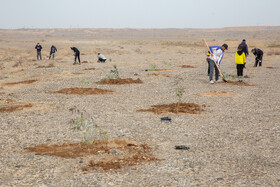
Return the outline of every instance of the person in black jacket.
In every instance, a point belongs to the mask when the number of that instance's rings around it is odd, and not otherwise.
[[[55,56],[55,51],[56,53],[57,49],[54,45],[52,45],[50,50],[50,54],[49,59],[51,59],[51,55],[53,60],[54,60]]]
[[[254,67],[257,67],[258,63],[260,68],[262,65],[263,51],[261,49],[255,48],[253,49],[252,50],[253,55],[254,54],[256,58],[255,59],[255,63]]]
[[[42,47],[38,42],[36,46],[35,47],[35,48],[37,51],[37,60],[39,60],[39,56],[41,61],[42,59],[41,53]]]
[[[75,47],[71,47],[71,50],[75,51],[74,52],[74,56],[75,56],[73,65],[77,64],[76,63],[76,62],[77,57],[79,61],[79,64],[81,64],[80,59],[80,51]]]

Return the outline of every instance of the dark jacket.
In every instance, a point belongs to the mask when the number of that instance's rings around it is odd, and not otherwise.
[[[71,47],[72,51],[73,50],[76,55],[77,55],[81,52],[75,47]]]
[[[263,51],[261,49],[255,48],[254,49],[255,53],[253,54],[258,58],[263,55]]]
[[[51,55],[52,54],[56,52],[57,50],[57,49],[53,44],[50,51]]]
[[[42,50],[42,46],[41,45],[37,45],[36,44],[35,49],[37,49],[37,52],[40,52]]]
[[[243,42],[239,44],[238,48],[241,48],[242,49],[242,53],[243,51],[247,57],[248,53],[249,55],[248,48],[247,44],[243,41]]]

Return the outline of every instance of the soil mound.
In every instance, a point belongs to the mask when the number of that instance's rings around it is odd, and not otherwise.
[[[138,144],[137,142],[129,140],[111,140],[105,141],[95,140],[92,144],[84,143],[57,144],[53,145],[48,145],[44,144],[33,147],[24,148],[29,152],[33,152],[37,155],[42,155],[55,156],[65,158],[73,158],[89,156],[98,156],[95,160],[90,160],[88,165],[82,167],[82,171],[87,171],[90,169],[102,169],[106,171],[113,169],[120,169],[126,166],[130,166],[137,165],[141,164],[145,162],[158,161],[158,159],[153,156],[151,152],[151,148],[145,144]]]
[[[80,75],[85,73],[71,73],[74,75]]]
[[[9,86],[21,84],[30,84],[35,82],[38,80],[29,80],[25,81],[16,82],[6,83],[2,84],[5,86]]]
[[[51,68],[56,67],[52,64],[50,64],[46,66],[37,66],[37,68]]]
[[[99,84],[139,84],[144,82],[140,80],[134,80],[131,78],[127,78],[125,79],[106,79],[100,82],[101,81],[95,83]]]
[[[178,66],[176,67],[183,68],[196,68],[194,66],[186,65],[181,65],[183,66]]]
[[[84,62],[80,62],[83,63],[88,63],[88,61],[82,61]]]
[[[148,74],[145,76],[151,76],[164,77],[171,77],[169,75],[161,74]]]
[[[275,67],[265,67],[268,69],[278,69]]]
[[[96,88],[80,88],[76,87],[74,88],[66,88],[56,91],[48,92],[51,93],[56,93],[67,94],[84,95],[101,95],[115,92],[111,90],[100,89]]]
[[[13,112],[17,111],[22,110],[25,108],[28,108],[34,106],[30,103],[17,103],[10,99],[0,99],[1,104],[0,106],[0,110],[1,114],[3,112]]]
[[[237,94],[229,92],[223,91],[210,91],[208,92],[204,92],[203,95],[212,96],[227,96],[225,97],[230,96],[237,96]]]
[[[151,71],[174,71],[170,69],[151,69],[153,70],[148,70]]]
[[[226,81],[228,82],[224,82],[224,84],[236,85],[243,86],[254,86],[250,84],[245,82],[233,81]]]
[[[83,70],[96,70],[96,68],[86,68]]]
[[[181,113],[198,114],[203,113],[201,112],[205,111],[205,110],[201,108],[198,104],[192,103],[183,103],[177,104],[179,103],[173,103],[173,104],[155,105],[151,106],[153,107],[149,109],[145,109],[137,110],[137,112],[152,112],[156,114],[167,113],[176,113],[174,114]]]
[[[15,74],[26,71],[23,69],[20,70],[11,72],[10,74]]]

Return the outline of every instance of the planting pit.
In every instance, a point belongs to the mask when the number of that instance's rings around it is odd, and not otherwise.
[[[35,82],[38,80],[25,80],[27,81],[13,82],[9,83],[5,83],[2,85],[7,86],[11,86],[21,84],[30,84]]]
[[[29,108],[33,106],[31,103],[18,103],[10,99],[0,99],[1,106],[0,107],[0,113],[7,112],[13,112],[17,111],[22,110],[25,108]]]
[[[82,171],[87,171],[91,169],[101,169],[106,171],[111,170],[118,170],[123,168],[126,166],[140,165],[146,162],[160,161],[151,154],[151,148],[146,144],[141,144],[136,141],[130,140],[118,140],[114,139],[105,141],[95,140],[92,144],[84,143],[57,144],[53,145],[48,145],[44,144],[33,147],[24,148],[29,152],[33,152],[37,155],[43,155],[60,157],[64,158],[68,158],[89,157],[89,164],[82,166]]]
[[[176,67],[183,68],[196,68],[196,67],[188,65],[181,65],[183,66],[178,66]]]
[[[182,113],[195,114],[199,114],[203,112],[204,111],[206,111],[197,104],[193,103],[179,103],[181,104],[175,103],[171,103],[173,104],[155,105],[151,106],[151,108],[149,109],[145,109],[137,110],[137,112],[152,112],[156,114],[169,113],[176,113],[174,114]]]
[[[229,81],[229,79],[226,83],[225,81],[224,84],[234,85],[245,86],[252,86],[254,85],[245,82],[233,81]]]
[[[211,91],[207,92],[204,92],[203,95],[210,96],[225,96],[226,97],[237,96],[237,94],[229,92],[223,91]]]
[[[82,61],[84,62],[80,62],[83,63],[88,63],[88,61]]]
[[[268,69],[278,69],[275,67],[265,67]]]
[[[83,95],[100,95],[112,93],[115,91],[102,89],[94,88],[81,88],[75,87],[73,88],[66,88],[56,91],[52,91],[47,93],[57,93],[66,94]]]
[[[106,79],[101,82],[100,81],[95,83],[99,84],[139,84],[144,82],[140,80],[134,80],[131,78],[127,78],[125,79]]]

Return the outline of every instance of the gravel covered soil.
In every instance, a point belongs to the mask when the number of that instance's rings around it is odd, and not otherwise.
[[[280,42],[279,27],[260,28],[256,31],[244,28],[213,30],[158,29],[152,30],[77,29],[67,30],[63,29],[39,30],[0,30],[0,175],[0,186],[166,186],[279,186],[280,182],[280,62],[280,56],[276,53],[268,55],[267,52],[280,50],[277,44]],[[222,45],[225,41],[229,46],[221,65],[221,70],[227,74],[231,83],[216,82],[210,85],[207,73],[206,51],[202,38],[209,40],[209,45]],[[263,67],[253,67],[255,58],[251,53],[248,57],[244,75],[248,77],[242,83],[236,82],[236,67],[234,60],[236,48],[245,37],[250,49],[256,47],[263,49],[265,53],[263,60]],[[141,80],[142,84],[96,84],[109,74],[115,64],[118,68],[119,76],[133,80]],[[178,79],[184,90],[180,104],[194,103],[195,114],[176,112],[177,102],[176,92]],[[96,133],[88,142],[84,140],[87,127],[92,120],[102,134]],[[81,60],[89,62],[73,66],[73,54],[69,47],[76,46],[81,52]],[[34,47],[38,41],[43,45],[42,61],[36,61],[36,51]],[[141,112],[136,111],[149,109],[155,105],[161,106],[165,113]],[[55,60],[48,61],[49,49],[54,44],[58,49]],[[109,59],[106,63],[97,63],[96,55],[99,51]],[[113,94],[88,94],[98,90],[113,90]],[[158,69],[166,69],[170,71],[150,72],[151,64]],[[171,122],[161,122],[162,117],[169,117]],[[51,62],[55,66],[51,68],[36,68],[40,66],[49,66]],[[168,76],[148,76],[154,73],[162,73]],[[177,68],[186,64],[197,68]],[[28,84],[18,84],[29,80],[38,80]],[[170,103],[175,113],[170,112],[168,108]],[[80,123],[84,123],[81,129],[77,128]],[[87,68],[96,68],[89,71],[83,71]],[[176,149],[176,147],[187,147],[187,149]],[[48,93],[58,91],[63,93]],[[98,40],[93,39],[98,36]]]

